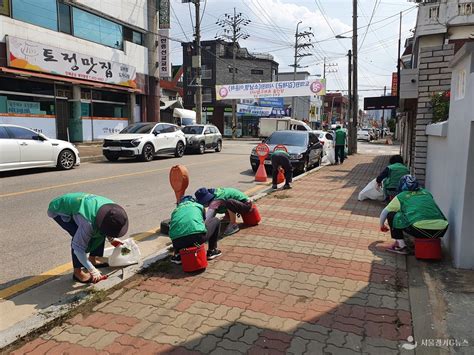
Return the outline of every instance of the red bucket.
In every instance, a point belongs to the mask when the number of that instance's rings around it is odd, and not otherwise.
[[[242,214],[242,218],[245,225],[252,226],[258,225],[261,220],[261,217],[257,208],[255,204],[252,204],[252,207],[249,213],[245,214]]]
[[[440,260],[442,259],[441,240],[438,238],[415,238],[415,257],[418,259],[423,259]]]
[[[206,250],[204,244],[203,244],[198,247],[191,247],[183,249],[179,251],[181,257],[182,267],[184,272],[192,272],[200,270],[205,269],[208,265]]]

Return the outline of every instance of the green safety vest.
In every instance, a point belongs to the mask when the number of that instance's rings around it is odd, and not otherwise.
[[[417,191],[404,191],[396,196],[400,203],[400,211],[397,212],[394,218],[394,227],[398,229],[404,229],[416,223],[416,222],[434,220],[447,220],[436,204],[431,193],[424,189],[420,189]]]
[[[245,202],[249,201],[249,197],[245,194],[239,190],[234,188],[217,188],[214,193],[215,199],[216,200],[227,200],[231,199],[240,201],[241,202]],[[220,207],[217,211],[217,213],[224,213],[228,210],[224,207]]]
[[[387,189],[398,189],[400,181],[400,179],[404,176],[410,174],[410,172],[408,168],[403,164],[399,163],[395,163],[388,166],[389,172],[388,177],[384,179],[383,183],[384,191],[387,192]]]
[[[207,231],[204,220],[204,207],[200,204],[194,201],[186,201],[179,204],[172,213],[169,228],[169,235],[172,240],[191,235],[202,233],[206,233]]]
[[[290,157],[289,153],[283,150],[278,150],[276,151],[275,151],[270,154],[270,158],[274,155],[283,155],[289,158],[290,158]]]
[[[55,213],[65,215],[72,216],[76,214],[79,214],[87,220],[93,226],[93,233],[90,241],[86,249],[87,253],[95,250],[105,239],[107,236],[100,232],[96,224],[96,217],[100,208],[104,205],[109,204],[115,204],[112,200],[101,196],[80,192],[75,193],[70,193],[62,195],[52,200],[49,205],[48,210]]]
[[[335,141],[335,145],[345,145],[346,135],[346,133],[341,129],[337,129],[335,133],[336,137]]]

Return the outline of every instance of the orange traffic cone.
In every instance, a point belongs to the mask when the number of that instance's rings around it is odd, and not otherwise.
[[[278,170],[277,180],[277,184],[280,184],[284,182],[285,180],[284,169],[280,167]]]
[[[259,166],[256,173],[255,177],[255,181],[260,182],[266,182],[267,180],[267,175],[263,161]]]
[[[187,188],[189,184],[189,175],[188,171],[185,166],[180,165],[176,165],[171,168],[169,176],[170,184],[173,189],[174,190],[177,202],[178,203],[183,195],[184,195]]]

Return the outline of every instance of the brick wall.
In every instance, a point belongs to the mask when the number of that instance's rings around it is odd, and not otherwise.
[[[454,44],[422,48],[420,54],[418,85],[419,90],[415,130],[414,155],[414,159],[411,167],[412,171],[423,184],[426,176],[426,163],[428,138],[425,133],[426,127],[432,120],[433,116],[430,101],[433,93],[449,90],[451,86],[451,70],[449,63],[454,55]]]

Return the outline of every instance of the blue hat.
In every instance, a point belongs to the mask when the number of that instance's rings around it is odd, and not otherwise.
[[[203,205],[207,205],[209,202],[213,200],[215,196],[214,195],[214,194],[210,192],[215,190],[211,190],[211,191],[206,188],[202,187],[203,188],[199,188],[195,193],[196,201]]]
[[[399,186],[399,191],[415,191],[419,189],[419,183],[414,175],[405,175],[400,179]]]
[[[184,195],[186,196],[182,196],[179,202],[180,203],[186,202],[189,201],[195,201],[193,196],[189,195]]]

